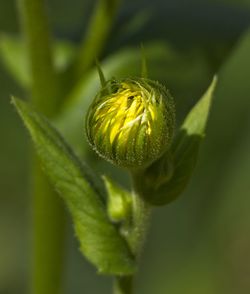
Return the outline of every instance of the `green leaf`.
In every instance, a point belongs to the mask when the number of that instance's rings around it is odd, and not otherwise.
[[[76,233],[79,240],[82,253],[97,267],[100,273],[109,274],[131,274],[134,269],[134,261],[126,242],[121,236],[115,226],[109,221],[103,199],[104,195],[102,188],[96,183],[96,179],[79,160],[57,131],[54,129],[44,117],[37,113],[26,103],[18,99],[13,98],[12,100],[31,135],[32,139],[45,170],[51,181],[62,196],[72,216]]]
[[[147,201],[154,205],[164,205],[176,199],[184,190],[188,184],[196,164],[198,154],[201,142],[204,137],[212,99],[214,90],[218,79],[215,76],[209,88],[203,96],[193,108],[187,116],[183,124],[178,132],[172,147],[171,150],[171,161],[173,161],[173,170],[171,178],[167,181],[159,186],[152,185],[152,178],[150,178],[151,188],[147,183],[147,179],[146,177],[144,187],[142,193]],[[153,173],[157,175],[159,174],[155,171],[155,166],[153,163],[153,168],[149,167],[145,174],[147,177]],[[159,181],[159,179],[155,179],[155,181]],[[166,158],[163,160],[167,162]],[[143,185],[140,183],[139,187]],[[161,168],[160,163],[159,166]]]
[[[31,84],[31,80],[27,55],[25,44],[22,39],[18,37],[5,35],[1,35],[0,40],[0,56],[6,68],[16,81],[24,88],[29,88]],[[75,54],[75,48],[71,43],[63,41],[57,41],[53,49],[55,67],[60,71],[64,70],[72,60]]]

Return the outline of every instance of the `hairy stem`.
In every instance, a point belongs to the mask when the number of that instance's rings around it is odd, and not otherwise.
[[[63,246],[65,221],[63,205],[58,198],[59,198],[49,184],[41,169],[38,159],[34,156],[32,169],[33,179],[33,237],[31,290],[33,294],[59,294],[62,274]],[[50,117],[52,117],[56,112],[59,100],[59,86],[56,72],[53,64],[51,40],[49,29],[45,3],[44,0],[18,0],[21,25],[26,45],[32,80],[31,95],[32,102],[39,111]]]
[[[137,177],[142,177],[138,174],[132,174],[134,192],[133,195],[133,209],[132,222],[129,228],[125,228],[124,236],[125,235],[132,252],[137,259],[139,259],[141,251],[145,241],[147,232],[149,227],[149,223],[151,212],[151,206],[143,200],[139,192],[138,185]],[[122,276],[120,277],[116,277],[114,285],[114,294],[134,294],[134,283],[133,285],[134,276]]]
[[[133,199],[134,210],[133,221],[133,225],[128,237],[128,241],[130,245],[132,251],[134,255],[138,258],[141,252],[141,250],[144,244],[149,225],[149,220],[151,212],[151,208],[141,197],[137,192],[134,192]]]

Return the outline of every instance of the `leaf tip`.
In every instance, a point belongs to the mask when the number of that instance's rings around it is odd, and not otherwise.
[[[210,87],[210,88],[212,92],[212,95],[217,85],[218,81],[218,76],[216,73],[213,77]]]
[[[17,99],[15,96],[11,95],[10,98],[11,103],[15,105],[15,103]]]
[[[216,88],[218,81],[218,77],[216,73],[213,77],[212,81],[207,90],[205,93],[204,97],[205,97],[210,100],[212,100],[212,99],[214,95],[213,95]]]
[[[10,99],[10,103],[17,109],[19,108],[18,106],[19,104],[19,100],[21,100],[15,97],[16,96],[11,95]]]
[[[22,111],[23,113],[23,109],[25,106],[25,102],[22,100],[12,95],[10,98],[10,102],[13,106],[14,104],[14,106],[20,115],[21,115]]]

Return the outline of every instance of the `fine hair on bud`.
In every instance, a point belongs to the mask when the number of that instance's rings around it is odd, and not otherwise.
[[[86,131],[88,140],[93,149],[103,158],[118,166],[133,169],[146,167],[159,158],[169,147],[172,141],[175,122],[175,108],[173,99],[165,87],[158,82],[143,78],[126,78],[118,80],[114,79],[107,81],[102,89],[97,94],[88,111],[86,121]]]

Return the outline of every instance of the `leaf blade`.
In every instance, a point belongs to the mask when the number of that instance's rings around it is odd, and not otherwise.
[[[196,164],[201,142],[205,135],[205,130],[210,110],[213,94],[217,81],[217,77],[214,77],[212,82],[208,89],[202,97],[189,113],[184,122],[177,136],[177,143],[173,147],[173,153],[175,170],[173,175],[170,181],[166,185],[163,190],[166,196],[167,203],[171,202],[179,196],[184,190],[189,182],[190,179]]]
[[[49,123],[45,118],[34,111],[24,102],[18,99],[13,98],[12,100],[25,125],[30,133],[40,158],[50,179],[62,196],[68,207],[73,219],[76,233],[81,245],[80,247],[83,254],[98,268],[99,272],[106,274],[131,274],[134,270],[134,261],[127,244],[118,232],[115,226],[109,221],[102,198],[103,193],[101,188],[95,181],[92,174],[86,169],[60,135]]]
[[[146,193],[145,197],[147,201],[154,205],[164,205],[169,203],[176,199],[184,190],[189,182],[192,174],[196,165],[196,164],[201,142],[205,135],[205,131],[211,106],[212,98],[217,82],[217,77],[215,76],[211,84],[205,93],[195,106],[191,110],[187,116],[178,132],[172,147],[171,150],[174,169],[172,177],[157,189]],[[150,167],[147,172],[151,177]]]

